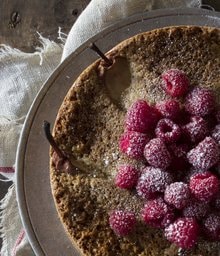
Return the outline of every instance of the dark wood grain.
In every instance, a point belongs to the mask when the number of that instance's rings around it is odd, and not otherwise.
[[[32,52],[37,45],[39,45],[37,32],[41,33],[44,36],[56,41],[58,34],[58,28],[61,27],[63,33],[68,33],[77,18],[90,1],[91,0],[49,0],[45,1],[41,0],[19,0],[15,1],[3,0],[0,3],[0,43],[4,43],[28,52]]]

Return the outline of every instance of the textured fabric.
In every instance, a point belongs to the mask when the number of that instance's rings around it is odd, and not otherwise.
[[[60,62],[62,51],[62,44],[57,44],[41,37],[42,47],[37,49],[35,53],[24,53],[6,46],[2,46],[0,50],[0,172],[6,177],[12,180],[14,179],[14,167],[16,150],[18,141],[23,124],[28,111],[34,99],[42,85]],[[63,52],[62,61],[72,52],[83,43],[95,34],[118,21],[118,20],[134,14],[159,8],[190,7],[200,7],[200,0],[110,0],[106,1],[100,0],[92,0],[88,6],[80,16],[72,28],[69,34]],[[15,188],[13,184],[4,199],[1,202],[1,213],[0,217],[1,235],[3,239],[3,245],[1,249],[1,256],[32,256],[34,253],[29,244],[19,216],[17,203],[15,195]],[[63,43],[62,33],[60,31],[59,37]]]
[[[10,180],[14,181],[15,176],[14,169],[16,150],[21,130],[27,113],[36,95],[45,81],[57,66],[59,64],[63,47],[40,36],[42,47],[37,49],[35,53],[31,54],[12,49],[10,47],[4,46],[0,49],[0,173]],[[30,256],[34,254],[29,244],[23,227],[20,218],[16,198],[14,185],[9,188],[8,193],[2,201],[0,206],[1,212],[1,236],[3,240],[3,244],[1,250],[1,256],[12,256],[16,255],[25,256]]]
[[[124,18],[135,14],[155,9],[166,8],[196,7],[200,7],[202,1],[198,0],[135,0],[109,0],[105,1],[101,0],[94,0],[90,2],[90,3],[75,23],[70,32],[68,36],[62,56],[63,61],[67,56],[90,38],[107,27]]]

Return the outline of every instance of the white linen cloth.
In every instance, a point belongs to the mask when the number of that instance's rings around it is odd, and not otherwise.
[[[92,0],[85,10],[81,14],[73,26],[67,38],[63,50],[64,34],[59,31],[60,44],[55,43],[47,39],[43,38],[39,35],[39,39],[42,43],[42,47],[36,49],[35,53],[25,53],[1,44],[0,53],[0,173],[14,182],[14,165],[17,145],[22,126],[28,111],[34,98],[44,82],[50,75],[60,62],[64,60],[67,56],[88,39],[107,27],[121,19],[140,12],[149,11],[153,9],[164,8],[193,7],[200,7],[200,0],[96,0]],[[3,239],[3,244],[1,250],[1,256],[28,256],[35,255],[29,244],[19,216],[15,193],[15,183],[9,189],[7,194],[1,202],[0,209],[1,209],[0,220],[1,236]]]

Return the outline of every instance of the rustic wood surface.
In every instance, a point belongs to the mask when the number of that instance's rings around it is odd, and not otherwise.
[[[34,0],[18,0],[20,1],[0,0],[0,44],[4,43],[27,52],[32,52],[38,44],[38,36],[37,32],[50,39],[57,40],[58,33],[58,28],[61,27],[63,33],[68,33],[77,18],[90,1],[91,0],[48,0],[44,1]]]
[[[68,33],[71,27],[79,15],[91,0],[88,0],[40,0],[0,0],[0,44],[4,43],[27,52],[32,52],[39,43],[38,38],[37,31],[41,33],[44,36],[57,41],[57,35],[58,27],[61,27],[63,32]],[[213,6],[216,10],[220,11],[220,0],[202,0],[202,4],[207,4]]]

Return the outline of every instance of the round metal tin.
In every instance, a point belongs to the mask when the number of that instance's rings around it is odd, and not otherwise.
[[[43,120],[47,120],[53,125],[59,108],[66,94],[72,85],[74,81],[82,71],[98,58],[96,54],[88,48],[90,43],[94,42],[105,52],[109,50],[122,41],[138,33],[168,26],[189,25],[220,27],[220,13],[198,9],[191,9],[170,9],[153,11],[129,17],[108,28],[89,40],[68,57],[54,72],[46,82],[37,96],[27,116],[20,140],[17,152],[16,167],[17,196],[21,218],[31,245],[36,255],[61,255],[75,256],[79,254],[70,241],[58,217],[51,192],[49,176],[49,147],[48,143],[44,137],[42,129]]]

